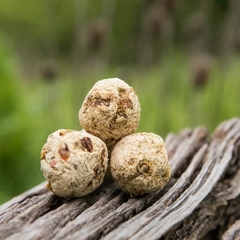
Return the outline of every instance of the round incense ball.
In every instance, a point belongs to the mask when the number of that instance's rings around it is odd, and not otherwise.
[[[62,129],[56,131],[49,136],[41,152],[41,170],[48,183],[47,187],[55,194],[62,197],[80,197],[89,194],[97,188],[103,182],[108,162],[108,154],[106,145],[102,140],[84,131],[77,131]]]
[[[170,177],[170,167],[168,161],[167,153],[164,141],[161,137],[153,133],[136,133],[125,137],[118,142],[113,149],[110,160],[110,168],[112,176],[115,181],[121,188],[124,191],[132,196],[138,196],[160,190],[165,186],[168,181]]]
[[[80,123],[85,130],[90,133],[102,139],[106,144],[110,152],[113,147],[117,141],[126,136],[135,132],[138,126],[140,119],[140,105],[137,94],[135,93],[134,89],[122,80],[117,78],[110,79],[106,79],[98,81],[92,88],[87,95],[80,109],[79,114],[79,119]]]

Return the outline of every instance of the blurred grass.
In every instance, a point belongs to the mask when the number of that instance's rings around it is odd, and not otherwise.
[[[2,4],[0,10],[0,133],[0,203],[5,201],[44,180],[40,170],[40,150],[50,133],[60,128],[82,129],[78,121],[78,111],[85,96],[95,82],[104,78],[117,77],[121,78],[134,87],[140,99],[142,111],[138,131],[149,131],[157,133],[164,137],[170,132],[177,132],[184,128],[205,125],[211,133],[221,121],[240,115],[240,110],[238,106],[240,84],[239,57],[231,56],[232,60],[224,64],[217,59],[213,64],[207,85],[202,88],[194,88],[192,82],[192,61],[184,52],[194,53],[191,45],[195,45],[209,34],[209,42],[207,48],[220,58],[226,54],[224,48],[225,37],[229,34],[228,24],[229,18],[234,18],[234,6],[223,0],[219,4],[200,3],[186,1],[179,5],[175,5],[173,1],[162,1],[162,3],[173,2],[173,9],[167,13],[160,11],[159,17],[155,18],[155,1],[85,1],[77,3],[77,1],[48,1],[44,2],[36,1],[23,1],[9,0]],[[49,81],[36,77],[35,72],[39,74],[38,61],[43,61],[54,58],[60,68],[56,80]],[[103,45],[103,49],[97,50],[90,44],[85,43],[86,39],[93,39],[98,30],[102,25],[100,20],[105,20],[106,31],[100,31],[100,39]],[[145,59],[145,53],[152,55],[145,60],[148,66],[154,62],[153,68],[139,67],[128,67],[100,69],[97,64],[112,66],[122,64],[126,65],[142,63],[141,58]],[[78,49],[79,58],[74,65],[81,63],[79,67],[79,75],[72,76],[73,69],[70,55]],[[206,14],[206,18],[201,25],[205,30],[197,34],[194,30],[198,29],[199,23],[198,19],[193,18],[198,13]],[[147,21],[153,28],[146,36],[146,43],[142,45],[141,37],[145,35],[144,26]],[[169,31],[173,31],[172,40],[165,44],[160,43]],[[228,54],[236,54],[237,48],[228,44]],[[1,34],[9,34],[9,39],[3,39]],[[21,62],[14,58],[15,54],[21,57]],[[151,34],[160,31],[164,32],[157,36]],[[16,52],[12,52],[8,43],[12,43],[12,47]],[[193,23],[193,29],[188,27],[188,22]],[[179,53],[175,52],[180,48],[186,51]],[[107,54],[101,52],[105,47]],[[21,74],[26,71],[27,78]],[[25,70],[20,72],[18,66]],[[161,26],[168,26],[165,30]],[[160,63],[155,63],[158,58]],[[77,38],[80,33],[81,39]],[[79,44],[79,48],[74,48]]]
[[[187,57],[179,53],[167,59],[165,64],[146,70],[136,68],[91,70],[76,77],[66,73],[54,81],[48,82],[41,79],[30,81],[23,80],[15,70],[14,64],[10,61],[11,57],[2,49],[0,53],[0,79],[1,83],[0,94],[1,98],[0,127],[0,203],[34,186],[44,180],[40,170],[40,150],[50,133],[60,128],[81,129],[78,120],[78,112],[82,102],[87,93],[96,81],[105,78],[120,77],[132,86],[138,94],[141,105],[141,119],[138,131],[154,132],[164,137],[170,132],[178,132],[184,128],[205,125],[211,133],[221,121],[240,115],[240,109],[238,105],[240,98],[239,92],[240,84],[239,59],[235,59],[226,70],[218,62],[213,65],[208,84],[203,89],[194,89],[190,81],[191,74]]]

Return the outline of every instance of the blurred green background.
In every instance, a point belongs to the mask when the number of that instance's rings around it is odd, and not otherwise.
[[[34,0],[10,0],[2,2],[0,10],[0,203],[4,202],[39,183],[44,180],[40,170],[40,150],[50,133],[60,128],[81,129],[78,120],[78,111],[85,96],[95,82],[103,78],[119,77],[134,87],[140,99],[142,111],[140,125],[137,131],[152,131],[164,137],[170,132],[178,132],[184,128],[206,125],[211,133],[221,121],[240,115],[239,103],[240,99],[240,1],[236,0],[111,0],[60,0]]]

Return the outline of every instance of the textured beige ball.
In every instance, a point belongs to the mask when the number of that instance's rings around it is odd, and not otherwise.
[[[132,196],[137,196],[152,192],[161,189],[165,186],[168,181],[170,177],[170,166],[169,166],[167,153],[164,141],[161,137],[153,133],[136,133],[125,137],[118,142],[113,149],[110,160],[110,168],[112,176],[116,183],[120,186],[122,190],[128,193]]]
[[[102,139],[107,145],[109,149],[113,148],[114,144],[120,139],[127,135],[131,134],[135,132],[138,126],[140,119],[140,105],[137,94],[135,93],[134,89],[122,80],[117,78],[112,78],[98,81],[92,88],[87,95],[80,109],[79,114],[79,119],[80,123],[85,130],[90,133]]]
[[[49,190],[50,190],[57,195],[63,197],[80,197],[89,194],[97,188],[103,182],[108,162],[108,154],[106,145],[102,140],[84,131],[77,131],[62,129],[56,131],[49,136],[41,152],[41,169],[45,178],[49,182],[47,186]]]

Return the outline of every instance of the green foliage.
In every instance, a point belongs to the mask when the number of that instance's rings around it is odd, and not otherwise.
[[[206,125],[211,133],[221,121],[240,115],[239,101],[240,77],[239,69],[240,59],[235,57],[227,67],[218,60],[223,56],[228,55],[228,62],[239,49],[239,38],[232,34],[238,32],[229,25],[235,17],[234,2],[230,4],[228,0],[196,1],[184,0],[179,4],[175,1],[170,1],[86,0],[78,1],[56,0],[36,1],[24,0],[9,0],[2,3],[0,9],[0,149],[0,203],[34,186],[44,180],[40,170],[39,156],[42,146],[51,132],[61,128],[81,129],[78,120],[78,112],[84,97],[95,82],[101,78],[120,77],[134,87],[140,99],[142,111],[138,131],[149,131],[157,133],[164,137],[170,132],[177,132],[184,128]],[[211,69],[208,83],[202,87],[193,87],[191,67],[191,63],[186,53],[194,55],[199,44],[203,46],[195,57],[198,57],[207,50],[207,54],[215,54],[214,58],[219,58]],[[59,66],[58,78],[49,82],[44,79],[36,79],[39,74],[38,62],[52,56]],[[86,39],[98,42],[102,39],[105,44],[104,51],[93,49],[86,43]],[[77,77],[72,76],[72,56],[76,53],[80,59],[76,63],[79,73]],[[18,70],[20,65],[27,73],[27,80],[22,78]],[[156,3],[162,3],[162,11],[156,14],[155,9],[159,10]],[[172,10],[163,5],[176,3]],[[101,19],[105,19],[106,26],[98,25]],[[146,65],[142,68],[136,68],[137,64]],[[35,82],[32,80],[29,72],[34,75]],[[1,33],[8,34],[8,38],[2,36]],[[235,41],[227,42],[227,38]],[[15,58],[18,53],[19,61]],[[92,30],[92,23],[96,24]],[[170,37],[165,39],[170,32]],[[176,53],[180,49],[181,54]]]
[[[24,135],[23,120],[19,114],[19,111],[21,107],[21,87],[19,83],[16,79],[14,65],[14,61],[12,57],[8,46],[6,40],[0,35],[0,79],[1,86],[0,95],[0,125],[1,129],[0,134],[0,184],[1,188],[0,202],[1,198],[5,199],[15,192],[14,189],[16,185],[14,187],[14,180],[13,175],[17,174],[17,167],[18,162],[15,162],[18,157],[21,157],[22,150],[24,145]]]
[[[63,0],[59,1],[55,0],[42,1],[38,0],[33,1],[25,0],[20,1],[16,0],[8,0],[1,5],[0,12],[0,30],[10,35],[16,50],[27,55],[30,53],[28,57],[32,59],[33,55],[40,57],[59,56],[70,56],[75,53],[75,48],[80,49],[79,58],[84,61],[86,57],[85,53],[91,53],[91,49],[87,46],[83,44],[89,37],[86,36],[91,28],[91,22],[104,19],[107,23],[105,27],[109,30],[99,34],[97,25],[92,37],[96,39],[107,39],[103,45],[110,53],[104,55],[113,64],[133,64],[141,62],[142,52],[146,52],[151,55],[151,51],[160,57],[165,46],[160,46],[159,42],[164,41],[164,36],[172,32],[170,41],[165,45],[175,45],[173,47],[184,47],[187,51],[190,44],[197,41],[192,38],[198,33],[197,38],[207,38],[208,40],[204,48],[208,48],[217,52],[221,52],[224,40],[219,42],[219,38],[224,38],[228,32],[227,28],[228,22],[228,14],[230,19],[234,11],[231,12],[229,1],[225,0],[199,1],[182,0],[180,4],[178,1],[150,1],[142,0],[138,1],[116,0],[93,0],[73,1]],[[200,13],[205,16],[204,20],[192,18],[196,13]],[[149,40],[148,46],[142,46],[141,42],[143,37]],[[162,10],[157,14],[153,11],[159,3]],[[172,10],[168,10],[168,4],[173,5]],[[191,31],[189,32],[189,23],[191,23]]]
[[[150,69],[108,69],[95,71],[94,67],[89,71],[82,72],[78,77],[72,77],[69,73],[50,82],[42,79],[30,82],[22,80],[16,68],[16,61],[7,43],[6,39],[0,38],[0,129],[0,203],[34,186],[44,180],[40,168],[40,151],[49,134],[60,128],[81,129],[78,120],[78,112],[82,102],[87,93],[96,81],[104,78],[119,77],[133,86],[139,97],[141,104],[141,119],[138,131],[154,132],[164,137],[170,132],[178,132],[184,128],[193,127],[200,125],[206,126],[211,133],[221,121],[240,115],[240,109],[238,105],[240,98],[239,92],[240,86],[239,59],[235,58],[228,67],[223,68],[217,61],[213,66],[208,83],[201,88],[194,88],[191,81],[190,60],[183,54],[174,54],[165,59],[162,65],[157,65]]]

